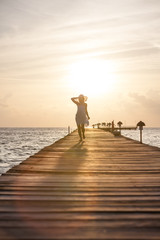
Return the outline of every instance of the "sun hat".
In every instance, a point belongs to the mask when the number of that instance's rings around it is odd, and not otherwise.
[[[86,100],[87,102],[88,97],[83,95],[84,94],[80,94],[78,98],[82,98],[83,96],[85,102]]]

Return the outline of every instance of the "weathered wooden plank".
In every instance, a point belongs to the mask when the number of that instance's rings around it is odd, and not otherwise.
[[[123,168],[122,172],[123,171],[134,171],[138,170],[150,171],[157,170],[155,171],[160,171],[160,163],[159,165],[155,164],[154,166],[152,165],[140,164],[135,166],[135,164],[126,164],[120,165],[122,164],[116,164],[116,166],[111,164],[100,165],[96,166],[89,164],[88,164],[89,166],[85,163],[85,165],[78,167],[78,171],[88,171],[86,172],[95,171],[100,172],[104,171],[103,169],[105,166],[105,171],[107,171],[111,170],[117,171]],[[36,163],[36,166],[24,165],[22,165],[13,169],[13,172],[17,170],[18,171],[23,171],[27,170],[30,171],[34,171],[41,170],[42,172],[42,168],[43,166],[43,171],[53,171],[67,170],[69,171],[76,170],[76,168],[78,164],[70,166],[61,164],[57,170],[57,164],[47,164],[47,166],[45,165],[37,165]],[[89,167],[89,171],[88,168],[88,166]],[[52,170],[51,168],[52,166]]]
[[[24,191],[24,189],[18,190],[13,190],[13,189],[9,191],[2,191],[4,197],[5,196],[44,196],[67,196],[74,197],[72,196],[80,197],[80,198],[85,196],[96,197],[102,197],[115,196],[113,197],[125,196],[129,197],[130,196],[144,196],[142,197],[151,196],[160,196],[160,191],[154,192],[156,191],[148,191],[144,192],[134,191],[119,191],[115,192],[103,191],[89,191],[88,189],[85,191],[80,190],[70,191],[70,188],[66,193],[65,189],[60,190],[62,191],[49,190],[39,189],[40,190],[34,189],[29,189]]]
[[[142,205],[136,204],[118,204],[116,205],[111,203],[111,204],[104,205],[89,203],[87,204],[85,203],[86,206],[78,204],[78,206],[77,207],[75,203],[71,202],[71,204],[67,206],[65,206],[62,204],[57,205],[55,202],[51,203],[46,202],[33,202],[27,203],[29,202],[11,202],[11,204],[8,200],[8,202],[3,202],[0,207],[0,211],[2,212],[9,213],[15,212],[19,214],[26,212],[30,212],[33,214],[40,213],[44,214],[45,213],[74,213],[78,215],[85,212],[89,214],[96,213],[104,214],[105,213],[117,213],[115,214],[129,213],[132,217],[132,214],[143,213],[156,213],[154,214],[160,213],[160,206],[153,206],[153,202],[147,205],[141,204]],[[92,204],[92,208],[90,205]]]
[[[158,202],[159,202],[160,205],[160,196],[156,195],[149,196],[141,195],[143,196],[137,195],[138,196],[131,195],[133,196],[126,195],[112,196],[108,195],[98,196],[83,196],[80,194],[79,196],[73,195],[72,196],[70,195],[59,196],[54,194],[55,195],[47,195],[46,197],[46,194],[40,195],[16,195],[12,194],[12,195],[13,196],[4,194],[0,196],[0,201],[8,201],[6,200],[15,201],[19,201],[17,200],[26,201],[53,201],[63,202],[64,200],[64,203],[70,201],[79,202],[83,201],[84,202],[88,202],[88,201],[92,202],[96,201],[97,202],[105,202],[103,203],[112,202],[131,202],[135,201],[138,202],[148,201],[146,202],[152,201],[153,203]]]
[[[28,215],[27,218],[27,223],[30,227],[31,228],[35,225],[40,228],[62,228],[60,227],[64,226],[67,228],[77,228],[81,227],[86,228],[118,228],[122,227],[125,228],[127,224],[127,228],[143,226],[144,227],[155,228],[159,228],[160,226],[160,218],[158,219],[134,219],[136,220],[130,219],[120,219],[116,220],[116,219],[94,221],[96,220],[91,220],[89,221],[84,218],[83,220],[73,220],[69,219],[65,220],[63,219],[59,220],[42,218],[44,219],[37,219],[33,220],[28,218]],[[6,220],[0,221],[0,225],[1,227],[10,228],[17,228],[17,226],[20,228],[26,227],[26,221],[22,220],[22,215],[21,217],[11,220]]]
[[[108,239],[108,240],[113,239],[118,239],[122,240],[129,239],[141,239],[151,240],[149,239],[159,240],[159,228],[157,227],[129,226],[131,227],[113,227],[109,228],[103,227],[84,227],[78,226],[74,228],[67,228],[64,226],[53,228],[39,228],[39,226],[32,226],[32,229],[30,225],[26,223],[26,226],[22,228],[16,227],[18,228],[9,228],[8,232],[1,231],[0,234],[4,240],[11,239],[38,239],[42,240],[46,239],[47,240],[52,239],[56,240],[65,239],[63,240],[69,239],[80,240],[84,239],[89,240],[93,239],[93,240],[97,239],[101,240]]]
[[[50,212],[46,211],[46,212],[42,211],[36,212],[38,211],[34,211],[34,213],[29,211],[30,212],[21,211],[19,216],[19,212],[10,212],[0,213],[1,218],[1,222],[17,220],[21,219],[19,218],[27,219],[34,221],[40,220],[38,221],[46,220],[51,221],[73,221],[73,219],[76,221],[81,220],[82,222],[82,220],[86,222],[90,220],[93,221],[118,221],[122,221],[131,220],[129,221],[136,220],[151,220],[160,220],[160,213],[153,213],[137,212],[130,214],[131,212],[122,213],[120,212],[79,212],[78,214],[75,212],[71,212],[67,213],[63,212],[55,213],[52,211]]]

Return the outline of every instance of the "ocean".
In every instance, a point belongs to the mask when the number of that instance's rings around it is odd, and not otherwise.
[[[145,128],[145,126],[142,132],[142,139],[143,143],[153,146],[159,147],[160,149],[160,128]],[[123,130],[121,133],[122,135],[135,140],[139,141],[140,139],[140,133],[139,129],[135,130]]]
[[[66,128],[0,128],[0,175],[8,171],[9,169],[18,164],[30,156],[33,155],[41,149],[53,143],[68,134],[68,129]]]
[[[30,156],[33,155],[41,149],[53,143],[68,134],[68,128],[0,128],[0,175],[8,171],[9,169],[18,164]],[[160,149],[160,128],[144,128],[143,133],[143,143],[159,147]],[[122,131],[122,135],[130,138],[139,141],[139,129],[135,130],[128,130]]]

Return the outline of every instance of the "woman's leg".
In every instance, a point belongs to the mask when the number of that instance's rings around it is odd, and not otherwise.
[[[80,139],[81,140],[82,140],[81,127],[81,125],[78,125],[78,132]]]
[[[83,137],[85,140],[85,129],[84,124],[82,124],[82,129]]]

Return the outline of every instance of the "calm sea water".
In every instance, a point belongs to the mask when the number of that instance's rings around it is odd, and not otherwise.
[[[68,134],[68,129],[66,128],[0,128],[0,176],[3,172],[4,173],[14,166],[17,165],[24,160],[37,152],[41,149],[53,143]]]
[[[65,136],[68,132],[68,128],[0,128],[0,175],[4,173],[14,166],[17,165],[24,160],[37,152],[41,149],[53,143],[59,139]],[[160,147],[160,128],[145,128],[143,131],[143,142],[150,145]],[[122,135],[131,138],[135,140],[139,140],[139,130],[126,130],[122,131]]]
[[[160,128],[144,128],[142,133],[143,143],[153,146],[159,147],[160,149]],[[122,135],[123,135],[132,139],[139,141],[140,137],[140,132],[137,128],[137,130],[124,130],[122,131]]]

